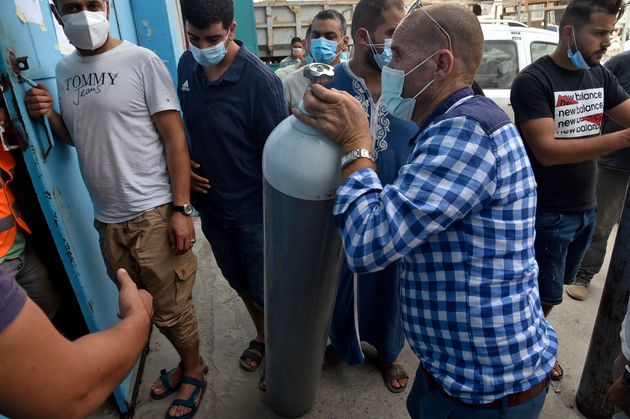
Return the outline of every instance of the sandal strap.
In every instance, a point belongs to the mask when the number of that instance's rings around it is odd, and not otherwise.
[[[243,360],[248,358],[252,360],[257,364],[260,365],[263,359],[265,352],[265,343],[254,340],[251,340],[247,349],[245,349],[240,357]]]
[[[252,349],[257,350],[262,355],[264,355],[265,351],[265,342],[261,342],[254,340],[250,340],[249,344],[247,349],[251,350]]]
[[[161,369],[160,374],[160,378],[165,392],[171,391],[173,389],[172,388],[168,380],[169,375],[171,371],[166,372],[168,371],[165,369]]]
[[[176,399],[171,402],[171,406],[181,406],[193,409],[195,407],[194,398],[192,399],[194,400],[186,399]],[[195,393],[192,394],[196,397]]]
[[[198,388],[197,389],[205,387],[206,383],[206,380],[196,379],[188,376],[184,376],[182,380],[182,384],[189,384],[194,386]]]
[[[251,359],[257,363],[258,365],[262,362],[263,358],[260,354],[253,351],[249,349],[246,349],[242,354],[239,359]]]
[[[161,369],[160,372],[160,378],[165,391],[173,391],[174,389],[170,384],[168,380],[169,375],[176,369],[174,368],[168,371],[165,369]],[[184,366],[183,361],[180,360],[177,367],[178,368],[183,372],[184,370]]]
[[[206,380],[199,380],[191,377],[185,376],[182,380],[182,384],[188,384],[192,385],[196,387],[188,399],[176,399],[172,401],[171,405],[177,406],[181,406],[193,409],[199,407],[195,405],[195,401],[200,392],[204,390],[206,386]]]

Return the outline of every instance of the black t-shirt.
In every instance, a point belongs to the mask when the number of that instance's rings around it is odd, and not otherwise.
[[[570,71],[556,65],[549,56],[544,56],[519,73],[512,84],[511,99],[517,127],[524,121],[540,118],[553,118],[556,129],[556,141],[582,139],[601,134],[601,126],[604,112],[616,106],[628,98],[628,96],[611,73],[603,67],[599,66],[586,70]],[[595,160],[578,163],[545,167],[538,162],[524,138],[527,150],[534,172],[538,187],[538,211],[580,212],[596,207],[595,189],[597,172]]]
[[[626,92],[630,93],[630,51],[626,51],[611,58],[604,66],[615,75],[619,83]],[[625,148],[601,157],[599,160],[600,165],[606,166],[607,168],[629,172],[630,170],[630,148]],[[615,132],[625,128],[605,116],[602,131],[605,134]]]

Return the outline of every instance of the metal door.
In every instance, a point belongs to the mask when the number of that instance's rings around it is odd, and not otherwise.
[[[90,331],[96,331],[110,327],[117,322],[118,294],[116,288],[107,275],[99,249],[97,234],[93,226],[93,211],[91,201],[80,175],[75,149],[56,141],[42,123],[29,118],[24,102],[24,94],[30,87],[16,72],[23,68],[16,57],[27,57],[28,68],[20,73],[36,82],[43,82],[55,97],[57,92],[54,73],[55,65],[63,56],[56,35],[48,0],[3,0],[0,4],[0,79],[4,103],[17,130],[28,143],[24,158],[40,203],[56,245]],[[136,26],[134,21],[131,0],[110,0],[111,34],[137,43]],[[118,408],[124,413],[130,410],[135,379],[139,371],[138,364],[114,393]],[[138,3],[149,3],[142,0]]]
[[[237,24],[236,29],[236,38],[243,41],[249,51],[257,55],[259,55],[258,43],[256,29],[256,22],[254,12],[254,4],[252,0],[234,0],[234,18]]]

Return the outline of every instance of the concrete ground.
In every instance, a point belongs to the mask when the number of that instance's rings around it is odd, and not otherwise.
[[[203,237],[197,220],[196,226],[198,239],[195,249],[199,263],[195,292],[195,303],[199,320],[202,355],[210,368],[207,390],[196,417],[225,419],[278,418],[264,402],[264,394],[256,387],[260,372],[248,373],[238,367],[238,357],[254,334],[254,329],[243,304],[223,278],[214,260],[208,243]],[[311,411],[302,417],[310,419],[407,418],[405,403],[407,392],[393,395],[384,387],[379,371],[370,363],[351,367],[344,364],[322,371],[319,394]],[[541,417],[548,419],[564,419],[583,418],[575,406],[575,398],[606,274],[606,269],[594,278],[587,301],[577,302],[565,295],[564,303],[551,312],[550,321],[558,333],[560,344],[559,358],[565,373],[563,381],[550,389]],[[151,350],[146,361],[134,418],[162,418],[175,395],[160,401],[150,400],[149,390],[160,369],[174,367],[178,361],[176,353],[156,329],[150,344]],[[419,361],[406,345],[400,356],[412,378]],[[109,402],[90,418],[103,419],[117,417],[116,408]],[[614,241],[612,237],[608,244],[611,251]]]

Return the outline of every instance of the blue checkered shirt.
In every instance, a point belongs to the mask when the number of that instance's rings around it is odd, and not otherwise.
[[[398,260],[401,268],[401,297],[404,329],[411,346],[425,368],[449,394],[467,403],[476,404],[487,403],[509,394],[525,391],[549,376],[557,354],[557,336],[543,316],[537,285],[538,268],[534,256],[536,184],[522,141],[515,127],[494,103],[481,96],[465,99],[472,91],[464,88],[446,100],[430,118],[417,138],[407,165],[403,166],[394,184],[382,186],[375,172],[367,168],[353,173],[339,188],[334,211],[350,266],[358,273],[377,271]]]

